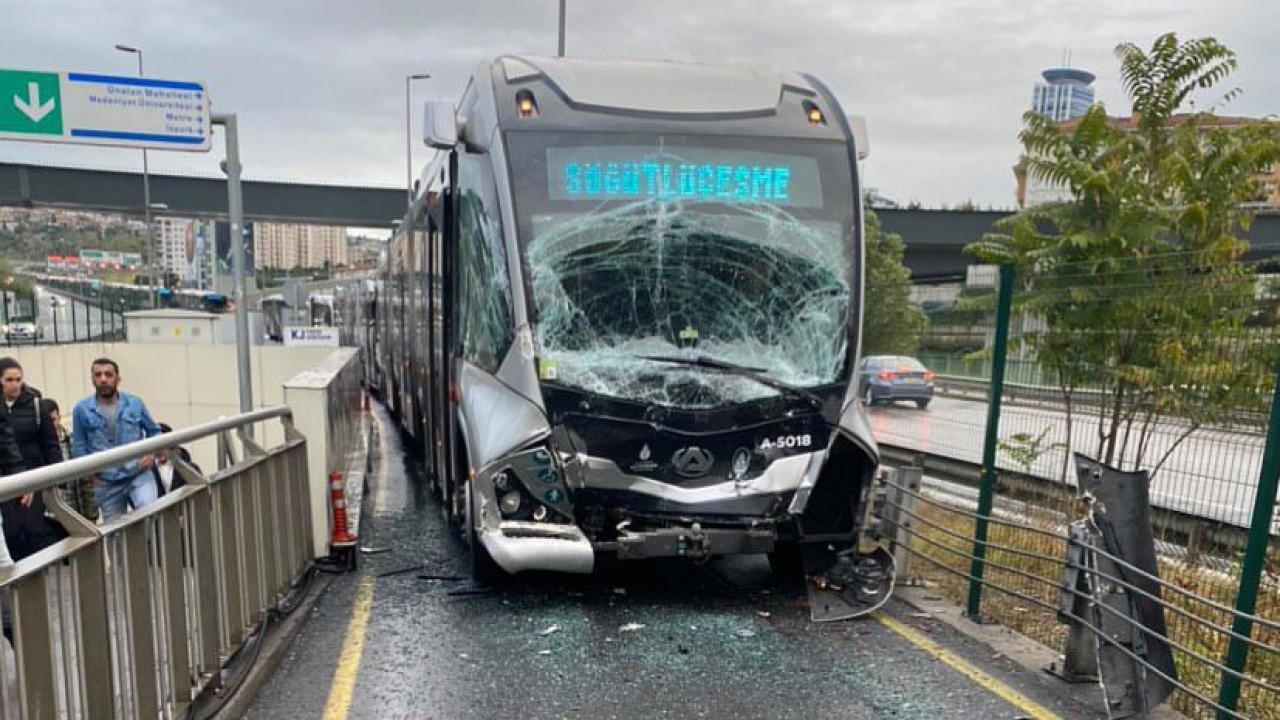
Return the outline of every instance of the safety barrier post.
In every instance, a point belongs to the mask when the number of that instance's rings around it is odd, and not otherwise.
[[[332,544],[349,544],[356,540],[349,534],[345,495],[345,481],[341,472],[335,471],[330,474],[331,501],[333,517]]]
[[[1249,617],[1254,613],[1266,554],[1268,547],[1280,473],[1280,370],[1278,368],[1270,411],[1267,437],[1243,562],[1235,608],[1237,612],[1232,627],[1235,634],[1230,641],[1225,661],[1227,668],[1237,673],[1243,672],[1249,653],[1249,645],[1245,640],[1251,636],[1253,624]],[[1239,701],[1241,681],[1239,676],[1224,671],[1220,688],[1218,718],[1225,720],[1233,719]]]
[[[975,531],[966,615],[974,620],[981,619],[982,582],[985,564],[986,545],[988,534],[988,519],[992,510],[994,487],[996,476],[996,456],[1010,317],[1013,290],[1014,270],[1013,265],[1005,264],[1000,267],[988,407]]]

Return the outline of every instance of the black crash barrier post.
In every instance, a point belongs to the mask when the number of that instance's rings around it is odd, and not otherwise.
[[[1163,607],[1153,598],[1161,598],[1150,510],[1147,472],[1123,472],[1078,453],[1074,455],[1080,495],[1089,507],[1087,518],[1072,524],[1064,581],[1062,612],[1072,629],[1067,641],[1064,673],[1080,678],[1095,670],[1103,689],[1109,719],[1143,717],[1172,693],[1177,674],[1167,636]],[[1092,643],[1086,641],[1080,619],[1107,635],[1107,640],[1093,633]],[[1114,561],[1113,556],[1147,574],[1141,575]],[[1125,586],[1139,589],[1143,592],[1129,592]]]

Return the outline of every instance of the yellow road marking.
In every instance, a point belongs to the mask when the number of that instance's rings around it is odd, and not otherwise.
[[[324,720],[346,720],[353,698],[353,692],[363,648],[372,601],[374,578],[367,575],[360,583],[345,636],[323,715]]]
[[[881,612],[876,612],[875,617],[878,622],[925,652],[959,672],[983,688],[991,692],[1036,720],[1061,720],[1060,716],[1043,707],[1000,681],[977,668],[968,662],[912,628]]]

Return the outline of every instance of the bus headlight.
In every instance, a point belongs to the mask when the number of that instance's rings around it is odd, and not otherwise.
[[[503,520],[549,522],[574,522],[573,508],[564,473],[554,452],[548,446],[537,446],[510,455],[490,471],[490,482]]]
[[[499,503],[501,511],[504,515],[512,515],[519,511],[522,503],[521,493],[518,491],[509,491],[501,495]]]

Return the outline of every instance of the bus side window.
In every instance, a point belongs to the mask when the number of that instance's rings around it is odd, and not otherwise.
[[[497,203],[495,180],[488,156],[459,152],[458,187],[458,222],[457,313],[462,356],[481,368],[495,373],[514,337],[511,297],[500,211]]]

